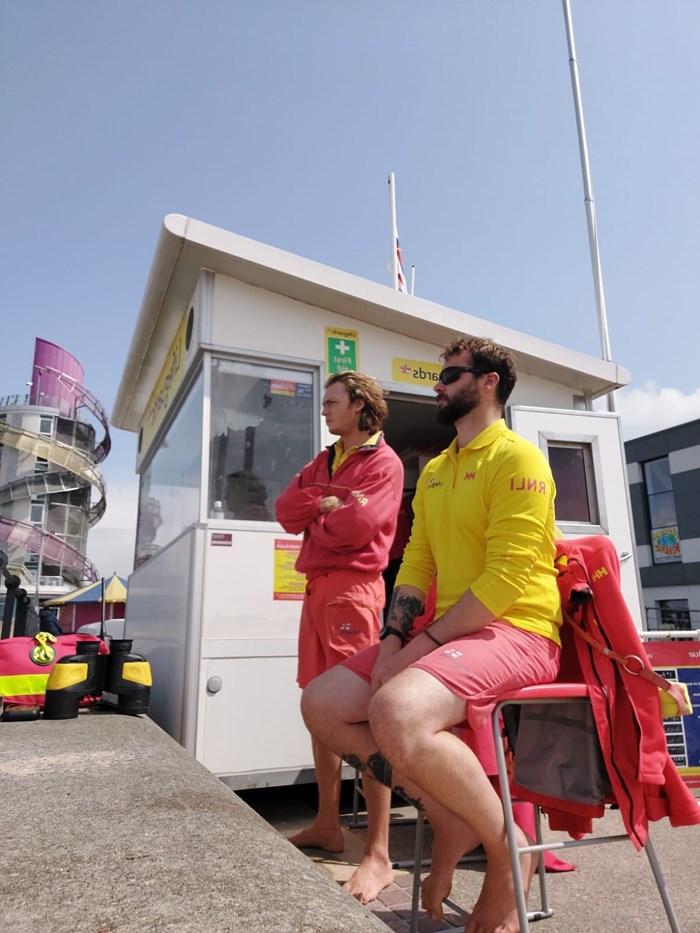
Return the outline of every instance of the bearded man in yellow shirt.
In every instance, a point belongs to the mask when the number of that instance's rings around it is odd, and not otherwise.
[[[310,732],[363,771],[369,822],[388,820],[391,786],[426,808],[436,836],[433,852],[443,851],[441,864],[432,866],[433,887],[424,892],[424,904],[434,916],[440,913],[438,892],[451,859],[479,841],[487,854],[487,867],[482,890],[465,929],[467,933],[516,933],[519,927],[501,802],[473,751],[450,730],[463,722],[480,729],[503,691],[555,680],[559,665],[561,616],[554,564],[554,481],[542,451],[507,428],[502,413],[517,379],[514,360],[508,351],[486,338],[458,337],[442,352],[445,365],[435,389],[438,421],[456,427],[454,443],[426,466],[420,477],[413,505],[415,517],[380,642],[313,681],[303,694],[302,709]],[[365,893],[377,895],[393,879],[387,850],[364,858]],[[423,611],[425,595],[437,576],[437,608],[433,624],[414,633],[413,622]],[[523,877],[531,878],[533,856],[524,856]]]

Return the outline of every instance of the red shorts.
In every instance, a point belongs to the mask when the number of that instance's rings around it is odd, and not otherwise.
[[[302,689],[314,678],[377,641],[385,598],[384,582],[381,574],[370,574],[353,571],[333,571],[308,581],[300,620],[297,682]]]
[[[546,683],[555,680],[559,670],[560,647],[550,639],[515,627],[507,623],[494,621],[479,632],[454,640],[428,654],[411,665],[432,675],[457,696],[465,700],[465,721],[476,731],[485,724],[501,694],[509,690],[533,684]],[[376,645],[345,661],[343,665],[368,682],[380,647]]]

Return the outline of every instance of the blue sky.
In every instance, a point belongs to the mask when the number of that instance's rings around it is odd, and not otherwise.
[[[406,265],[416,264],[416,294],[472,314],[599,356],[600,350],[561,0],[294,0],[3,0],[0,4],[0,196],[4,218],[0,256],[4,303],[1,395],[25,390],[37,335],[74,352],[85,368],[87,385],[111,411],[163,216],[175,211],[376,281],[388,282],[389,226],[386,174],[396,172],[399,228]],[[632,373],[632,386],[617,396],[627,437],[700,416],[697,338],[700,289],[700,124],[698,117],[700,3],[692,0],[572,0],[613,359]],[[107,516],[91,534],[91,556],[105,573],[129,573],[135,516],[134,436],[115,430],[113,453],[103,466],[110,494]]]

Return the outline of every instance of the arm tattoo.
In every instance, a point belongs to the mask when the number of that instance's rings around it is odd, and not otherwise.
[[[424,602],[417,597],[402,594],[398,591],[394,591],[390,605],[390,609],[386,624],[398,628],[404,633],[404,637],[408,637],[412,629],[414,620],[424,611]]]

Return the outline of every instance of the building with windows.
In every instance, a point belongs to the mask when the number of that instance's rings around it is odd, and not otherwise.
[[[109,454],[110,444],[107,415],[100,403],[83,385],[83,367],[70,353],[50,342],[37,338],[28,392],[0,398],[0,548],[8,554],[10,568],[21,580],[26,591],[41,598],[59,596],[76,586],[96,580],[98,571],[85,556],[89,529],[103,516],[106,507],[105,486],[98,464]],[[105,431],[103,438],[97,442],[94,421]]]
[[[700,630],[700,419],[627,441],[625,449],[646,623],[648,630]]]

